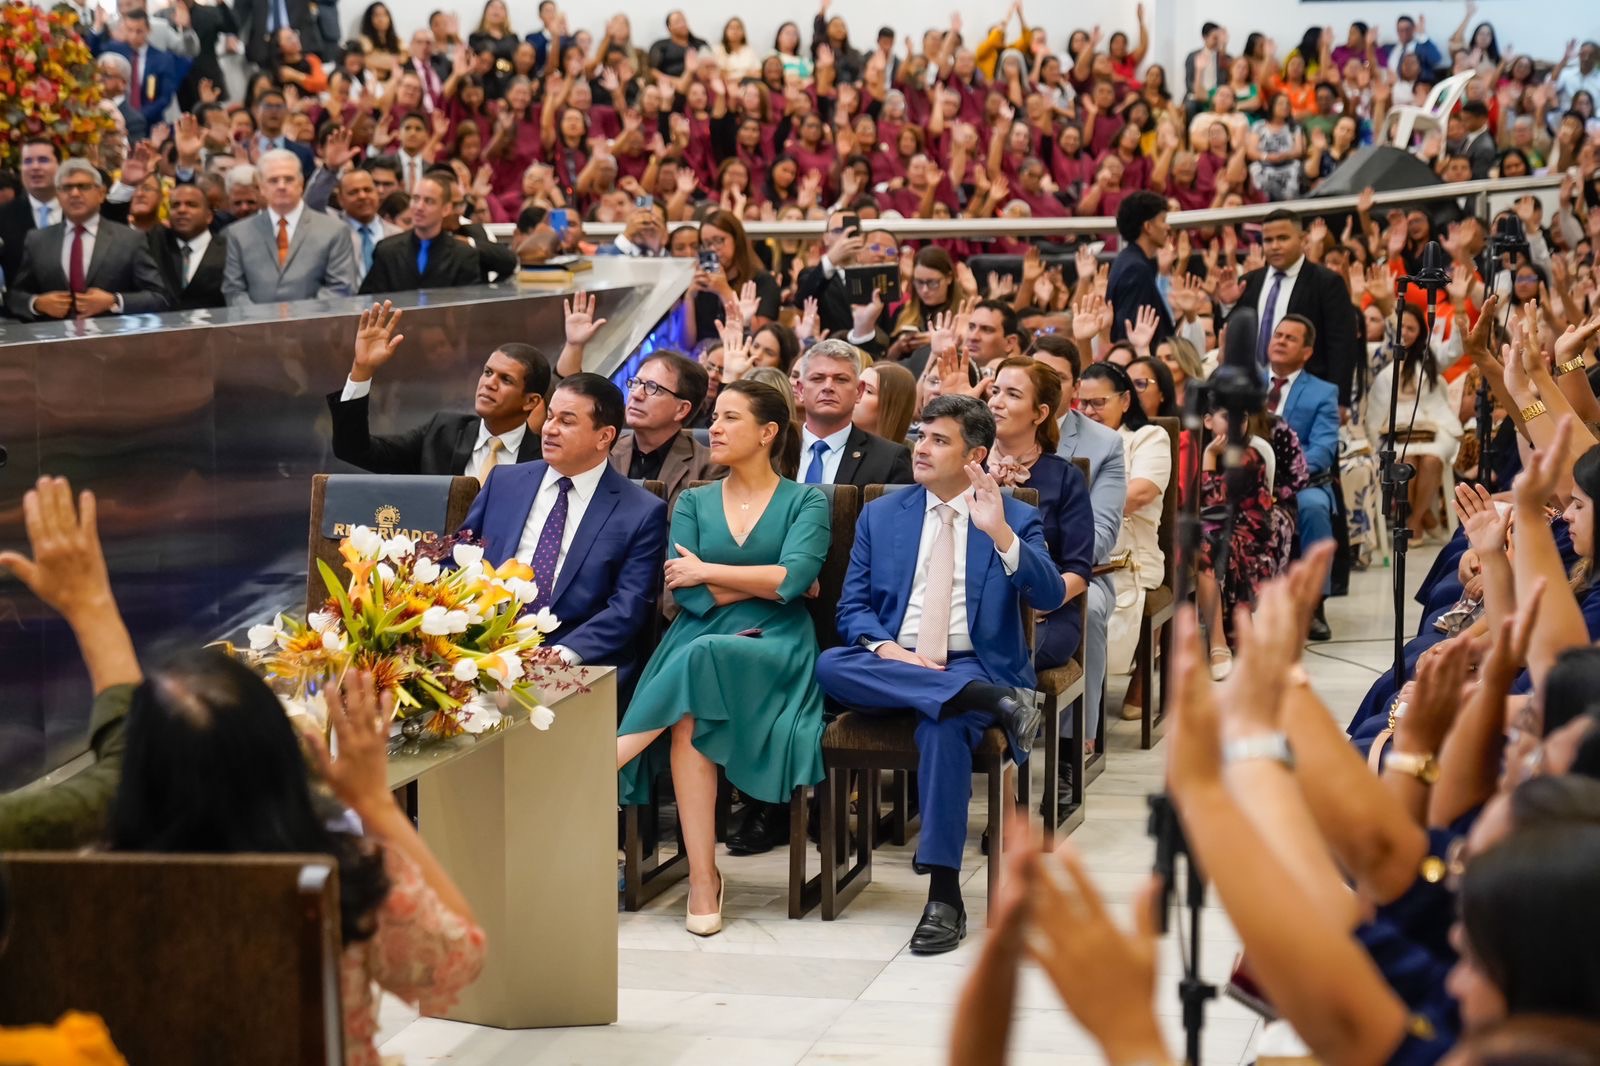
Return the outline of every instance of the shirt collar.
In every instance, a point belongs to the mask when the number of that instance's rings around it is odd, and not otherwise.
[[[572,475],[573,489],[580,501],[585,502],[592,498],[596,491],[600,480],[609,466],[608,462],[602,461],[583,473]],[[550,487],[563,476],[553,466],[548,468],[540,491]]]
[[[100,220],[100,216],[97,214],[91,216],[83,222],[78,224],[82,226],[87,236],[93,238],[97,236],[98,227]],[[62,222],[67,228],[68,233],[70,233],[74,225],[63,213]]]
[[[848,422],[844,427],[825,438],[818,438],[808,427],[803,429],[802,438],[802,455],[809,453],[815,443],[819,440],[826,442],[828,453],[842,451],[854,426]]]
[[[1285,377],[1283,389],[1285,394],[1291,389],[1298,378],[1304,372],[1303,368],[1293,372]],[[1271,376],[1269,367],[1269,377]]]
[[[47,208],[54,214],[58,206],[58,201],[51,201],[47,202],[38,200],[30,194],[27,194],[30,206],[31,213],[36,219],[40,208]]]
[[[925,512],[930,512],[941,503],[945,503],[957,513],[958,517],[965,518],[969,517],[969,508],[965,491],[949,501],[941,501],[938,496],[931,491],[925,489]]]
[[[527,430],[526,422],[498,436],[502,443],[506,454],[514,457],[518,454]],[[480,430],[474,450],[482,449],[494,435],[489,430],[486,424],[480,421]]]
[[[273,231],[277,229],[280,218],[286,219],[291,229],[296,228],[305,208],[303,200],[296,204],[295,208],[286,215],[280,216],[274,209],[268,208],[267,212]]]
[[[1295,280],[1300,272],[1306,261],[1306,257],[1302,254],[1300,258],[1288,268],[1281,272],[1286,279]],[[1269,277],[1278,271],[1269,270]]]
[[[192,238],[187,239],[179,238],[180,245],[187,245],[195,252],[203,252],[208,246],[210,241],[211,235],[209,230],[203,230]]]

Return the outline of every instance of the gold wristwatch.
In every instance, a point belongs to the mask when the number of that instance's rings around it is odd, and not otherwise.
[[[1521,420],[1525,423],[1538,416],[1546,413],[1547,407],[1542,399],[1536,399],[1535,401],[1520,410]]]
[[[1557,364],[1553,369],[1552,376],[1557,378],[1566,374],[1585,369],[1585,361],[1582,354],[1564,363]]]
[[[1394,771],[1412,776],[1425,785],[1431,786],[1438,780],[1439,772],[1438,764],[1433,754],[1421,754],[1402,752],[1390,752],[1385,763],[1385,769]]]

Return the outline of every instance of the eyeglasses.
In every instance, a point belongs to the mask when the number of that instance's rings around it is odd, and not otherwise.
[[[1103,410],[1115,397],[1086,398],[1079,396],[1079,405],[1090,410]]]
[[[58,191],[70,193],[87,193],[99,187],[94,183],[85,181],[86,182],[71,182],[58,186]]]
[[[1132,384],[1135,390],[1141,392],[1145,391],[1156,383],[1153,379],[1132,379]]]
[[[912,282],[913,286],[919,289],[932,289],[945,284],[949,284],[949,279],[942,277],[932,279],[920,278],[913,278]]]
[[[683,399],[681,395],[657,382],[642,379],[634,376],[626,381],[625,386],[629,392],[642,389],[646,395],[653,398],[664,393],[678,399]]]

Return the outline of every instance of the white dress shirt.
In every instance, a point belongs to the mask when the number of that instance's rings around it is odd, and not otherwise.
[[[579,526],[601,478],[609,464],[603,460],[589,470],[571,477],[573,485],[568,494],[568,511],[553,579],[558,580]],[[536,494],[515,553],[516,558],[525,563],[531,562],[545,524],[559,496],[558,482],[563,475],[550,466],[547,470],[540,488]]]
[[[401,168],[400,176],[402,184],[401,189],[409,194],[415,194],[416,187],[430,166],[422,155],[410,155],[402,149],[395,154]]]
[[[81,223],[84,233],[81,239],[81,260],[83,270],[86,278],[92,260],[100,217],[97,213]],[[70,285],[72,248],[74,239],[74,224],[66,220],[61,252],[61,265],[63,276],[67,278]]]
[[[803,429],[798,481],[804,482],[813,460],[813,446],[820,440],[826,442],[827,448],[823,455],[823,483],[834,483],[843,455],[844,450],[853,425],[848,422],[843,428],[825,438],[820,438],[813,433],[808,426]]]
[[[527,426],[524,422],[506,433],[498,435],[503,447],[500,464],[514,464],[527,432]],[[488,453],[490,439],[495,436],[481,420],[477,441],[466,468],[456,473],[466,476],[474,476]],[[341,396],[341,402],[348,402],[366,397],[370,394],[372,380],[356,381],[347,377]],[[569,509],[574,505],[569,501]]]
[[[189,250],[188,262],[184,270],[183,280],[185,287],[190,283],[199,264],[208,249],[213,236],[209,230],[202,230],[198,235],[188,241],[178,238],[179,260],[181,266],[183,262],[182,251],[186,246]]]
[[[1289,302],[1298,277],[1306,261],[1304,255],[1283,272],[1282,280],[1279,285],[1278,302],[1272,309],[1270,319],[1274,330],[1288,312]],[[1262,288],[1257,304],[1258,322],[1268,320],[1267,300],[1271,293],[1276,269],[1269,266],[1264,274]]]
[[[923,491],[925,508],[912,585],[904,618],[896,640],[902,648],[914,651],[924,610],[932,541],[941,521],[933,511],[942,501],[957,513],[952,525],[954,561],[950,613],[949,654],[971,652],[974,648],[968,622],[966,606],[966,562],[970,515],[968,499],[965,493],[945,502],[926,489],[910,489],[902,491]],[[1007,573],[1014,573],[1020,563],[1020,537],[1014,536],[1008,551],[996,551]]]
[[[271,208],[266,209],[272,238],[275,242],[280,219],[287,220],[288,239],[291,244],[299,222],[305,210],[305,205],[302,199],[288,215],[281,215]]]
[[[1272,413],[1280,417],[1282,416],[1295,383],[1303,371],[1303,369],[1287,375],[1281,390],[1278,404]],[[1272,373],[1269,366],[1268,373],[1268,387],[1270,392],[1272,381]]]

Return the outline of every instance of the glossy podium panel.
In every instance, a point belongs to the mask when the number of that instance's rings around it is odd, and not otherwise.
[[[40,474],[64,475],[98,496],[101,534],[119,603],[144,661],[240,632],[278,609],[303,609],[310,480],[313,474],[354,470],[332,458],[326,395],[343,388],[357,317],[370,300],[354,299],[66,323],[0,326],[0,444],[8,458],[0,473],[0,550],[27,550],[20,498]],[[424,422],[439,410],[470,411],[481,361],[501,342],[532,342],[554,360],[562,345],[564,289],[487,287],[392,296],[406,310],[401,350],[375,383],[371,404],[372,430],[389,434]],[[0,576],[0,791],[21,785],[83,750],[91,694],[72,635],[63,623],[8,576]],[[621,363],[685,291],[693,269],[689,261],[601,259],[575,283],[597,293],[598,314],[610,322],[591,345],[591,369],[606,373]]]

